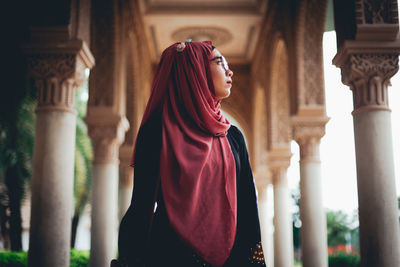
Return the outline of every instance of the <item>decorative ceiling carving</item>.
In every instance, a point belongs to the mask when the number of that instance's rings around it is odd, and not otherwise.
[[[145,24],[147,38],[147,42],[152,54],[151,58],[153,62],[157,62],[163,50],[173,43],[189,39],[196,40],[210,40],[224,55],[231,63],[250,63],[255,49],[263,17],[266,11],[267,0],[222,0],[218,1],[204,0],[141,0],[141,10]]]
[[[267,0],[217,0],[219,1],[211,0],[141,0],[144,13],[161,13],[170,12],[177,13],[175,12],[197,13],[201,12],[212,13],[234,13],[259,13],[266,5]]]
[[[179,29],[172,33],[172,39],[184,41],[184,40],[191,39],[194,41],[200,41],[213,40],[213,46],[220,46],[225,44],[232,40],[233,38],[232,34],[226,29],[218,27],[211,27],[193,26],[188,27],[179,28]]]

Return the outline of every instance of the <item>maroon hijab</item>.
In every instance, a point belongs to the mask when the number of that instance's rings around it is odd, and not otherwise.
[[[207,261],[215,266],[222,266],[229,256],[234,242],[236,231],[236,174],[234,158],[226,135],[230,124],[222,114],[220,110],[220,101],[215,98],[211,74],[209,65],[212,51],[211,42],[187,42],[173,44],[164,51],[156,71],[150,98],[142,122],[143,126],[152,114],[161,113],[162,121],[162,143],[160,159],[160,177],[163,196],[169,220],[174,229],[186,243]]]

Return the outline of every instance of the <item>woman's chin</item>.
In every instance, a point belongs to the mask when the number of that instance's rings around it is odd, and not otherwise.
[[[230,96],[231,92],[230,88],[228,89],[227,89],[226,93],[223,98],[224,100],[224,98],[228,98]]]

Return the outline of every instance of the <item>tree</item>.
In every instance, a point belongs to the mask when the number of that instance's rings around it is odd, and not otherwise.
[[[0,123],[0,182],[4,185],[0,193],[0,219],[1,231],[5,244],[10,244],[11,250],[17,251],[22,250],[22,229],[21,206],[25,193],[26,181],[29,181],[31,176],[33,150],[35,117],[34,110],[36,103],[36,94],[34,90],[30,90],[29,82],[22,87],[19,87],[8,95],[9,98],[3,103],[1,112],[2,116]]]
[[[326,211],[327,226],[328,246],[333,246],[346,244],[351,240],[347,240],[350,238],[352,230],[350,227],[351,222],[347,214],[341,211]]]
[[[301,242],[301,236],[300,227],[301,229],[300,210],[299,204],[300,198],[300,190],[298,186],[295,190],[293,190],[291,194],[293,203],[294,203],[293,207],[292,218],[293,241],[293,243],[295,251],[299,251],[300,250]]]
[[[91,142],[87,132],[87,127],[83,119],[86,115],[87,101],[84,96],[88,94],[88,86],[86,82],[85,85],[77,91],[76,98],[76,107],[78,112],[76,128],[75,162],[74,175],[74,214],[72,219],[71,238],[71,248],[75,248],[77,229],[81,215],[83,212],[89,198],[89,194],[91,186],[91,164],[93,155]]]

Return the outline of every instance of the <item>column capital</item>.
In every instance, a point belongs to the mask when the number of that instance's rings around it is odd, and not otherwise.
[[[292,154],[289,148],[278,150],[276,149],[268,152],[267,160],[268,164],[269,171],[271,178],[271,182],[275,185],[281,183],[285,176],[287,170],[290,165],[290,161]]]
[[[271,182],[271,177],[269,169],[267,165],[260,165],[256,167],[253,172],[253,176],[258,190],[259,189],[266,188]]]
[[[74,40],[67,40],[58,38],[59,33],[53,29],[47,30],[45,29],[31,31],[32,35],[31,42],[22,45],[22,49],[26,55],[28,72],[35,80],[35,84],[38,90],[38,105],[36,111],[53,110],[65,111],[74,113],[75,93],[75,89],[84,83],[85,79],[85,69],[94,67],[94,58],[84,41],[76,39]],[[38,35],[45,39],[37,38]]]
[[[320,161],[319,148],[320,139],[325,135],[325,125],[329,120],[329,118],[325,116],[307,118],[298,116],[292,118],[293,133],[294,139],[298,144],[300,148],[300,162],[309,161],[318,162]]]
[[[102,164],[107,163],[113,163],[118,162],[118,156],[119,146],[123,143],[126,131],[129,127],[129,123],[125,116],[117,115],[110,115],[106,117],[93,115],[85,118],[85,122],[87,123],[88,127],[88,132],[93,144],[94,150],[94,164],[98,163]]]
[[[388,96],[387,89],[390,84],[390,79],[398,70],[398,58],[400,51],[400,39],[393,41],[381,42],[355,41],[345,41],[344,45],[339,50],[333,61],[336,66],[341,68],[342,78],[342,82],[350,87],[353,92],[353,99],[354,109],[353,114],[369,110],[390,110],[388,104]]]
[[[293,132],[293,139],[299,144],[305,142],[309,139],[316,139],[320,140],[325,134],[325,126],[327,122],[331,119],[325,115],[321,115],[319,116],[293,116],[291,119],[292,128]]]

